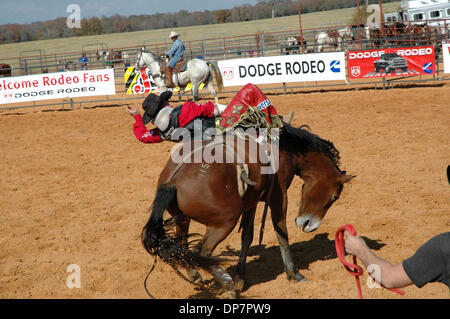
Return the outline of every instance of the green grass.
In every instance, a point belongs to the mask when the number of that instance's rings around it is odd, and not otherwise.
[[[20,57],[21,52],[29,50],[43,50],[44,54],[52,54],[74,52],[78,53],[82,51],[83,46],[93,43],[104,43],[109,48],[116,48],[133,47],[138,45],[156,43],[164,43],[166,40],[168,46],[170,42],[168,35],[172,29],[158,29],[159,30],[152,30],[113,34],[108,34],[93,36],[77,37],[35,41],[0,45],[0,62],[6,61],[4,59]],[[173,29],[179,32],[183,41],[210,39],[220,37],[241,36],[255,34],[262,32],[291,31],[299,29],[299,17],[296,15],[285,17],[244,22],[186,27],[178,28]],[[353,23],[356,12],[356,8],[345,9],[317,12],[302,15],[302,25],[303,29],[308,29]],[[395,11],[399,7],[399,3],[383,4],[383,12],[389,12]],[[21,55],[37,55],[40,53],[32,52]],[[87,50],[94,50],[98,48],[91,46]]]

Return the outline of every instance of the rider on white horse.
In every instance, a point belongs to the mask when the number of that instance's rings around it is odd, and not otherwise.
[[[170,60],[166,67],[165,71],[166,87],[170,88],[174,88],[175,86],[173,82],[172,77],[173,70],[177,62],[183,59],[184,55],[185,47],[183,42],[177,37],[181,36],[175,31],[170,32],[170,37],[172,40],[172,48],[168,51],[163,51],[160,53],[169,56]]]

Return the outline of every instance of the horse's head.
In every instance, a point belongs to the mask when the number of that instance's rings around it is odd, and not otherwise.
[[[143,55],[143,48],[139,48],[141,49],[137,49],[136,57],[136,61],[135,68],[137,70],[141,69],[143,66],[142,53]]]
[[[298,45],[297,41],[295,37],[289,37],[284,40],[286,46],[289,47],[290,47]]]
[[[302,195],[298,215],[295,219],[297,226],[305,232],[311,232],[317,229],[320,225],[328,210],[334,202],[338,200],[343,189],[343,185],[356,176],[346,174],[340,171],[336,168],[328,157],[323,154],[312,152],[306,154],[304,158],[307,164],[303,168],[300,173],[304,183],[302,187]]]
[[[153,53],[146,51],[142,48],[143,49],[138,49],[136,57],[136,63],[135,67],[136,69],[140,69],[146,67],[150,69],[151,74],[159,74],[160,72],[160,67],[159,63]],[[155,62],[157,63],[152,63]]]
[[[343,185],[356,176],[346,174],[346,172],[339,169],[339,152],[332,143],[317,136],[302,128],[294,128],[289,125],[285,125],[283,133],[280,138],[280,147],[288,152],[292,162],[292,166],[295,174],[300,176],[304,182],[302,189],[300,206],[297,217],[295,219],[297,226],[305,232],[311,232],[317,229],[320,225],[328,210],[339,197],[343,189]]]
[[[337,31],[339,37],[343,39],[350,39],[355,40],[354,35],[350,26],[348,26],[346,27],[341,29]]]

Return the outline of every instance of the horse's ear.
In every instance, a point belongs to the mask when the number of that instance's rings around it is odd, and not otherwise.
[[[340,179],[340,181],[343,185],[344,184],[348,182],[352,179],[356,177],[356,175],[351,175],[343,174]]]

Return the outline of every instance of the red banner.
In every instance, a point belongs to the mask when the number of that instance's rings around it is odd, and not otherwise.
[[[436,74],[435,52],[433,46],[424,46],[425,47],[389,48],[372,50],[350,51],[347,54],[349,78],[354,79],[364,79],[378,77],[409,76]]]

